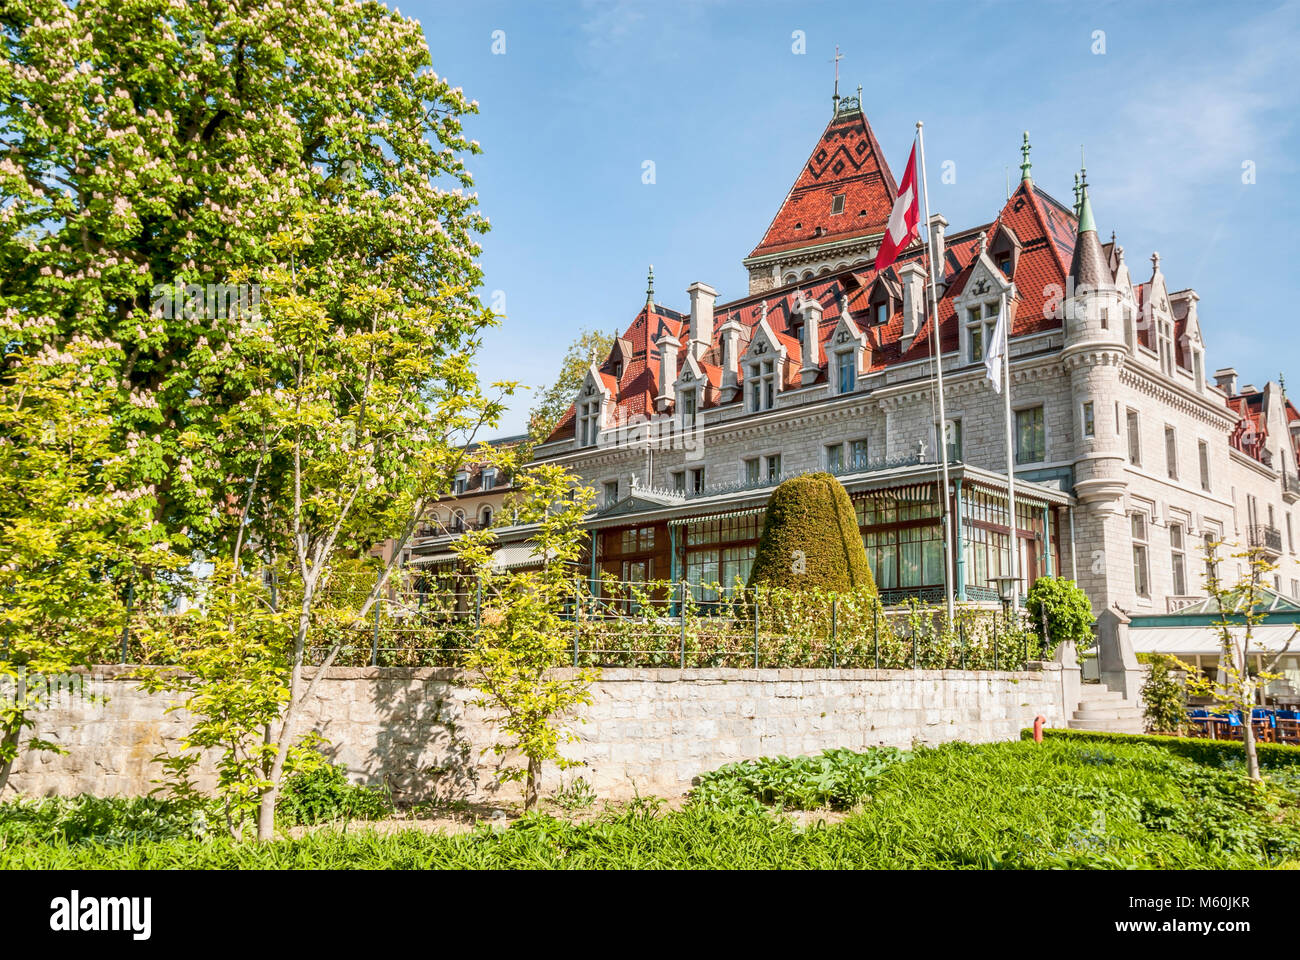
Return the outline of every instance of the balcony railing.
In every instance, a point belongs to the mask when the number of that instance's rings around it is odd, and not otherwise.
[[[1290,502],[1294,502],[1300,498],[1300,476],[1294,475],[1290,473],[1284,473],[1282,478],[1283,490],[1283,496]]]
[[[1261,548],[1278,555],[1282,553],[1282,535],[1280,529],[1266,524],[1258,524],[1250,527],[1248,531],[1249,539],[1249,546],[1253,548]]]

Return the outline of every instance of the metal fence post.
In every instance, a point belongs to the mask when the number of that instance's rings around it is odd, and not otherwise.
[[[686,600],[685,602],[687,582],[683,579],[679,584],[679,610],[680,632],[680,667],[684,670],[686,661]]]
[[[754,626],[753,631],[754,653],[754,668],[759,669],[760,662],[759,645],[759,619],[760,615],[759,594],[759,588],[756,586],[754,590]]]
[[[381,598],[377,596],[374,605],[374,623],[371,656],[371,666],[378,666],[378,661],[381,607]]]
[[[838,668],[838,663],[837,640],[838,636],[837,627],[837,598],[832,598],[831,620],[832,644],[832,668]]]
[[[481,575],[476,573],[475,622],[476,631],[481,630],[481,614],[482,588]]]
[[[581,620],[580,616],[581,610],[580,596],[581,584],[581,579],[575,579],[574,620],[573,645],[573,664],[576,668],[579,664],[579,639]]]
[[[960,649],[960,662],[962,671],[966,669],[966,640],[963,620],[959,621],[958,626]]]
[[[130,620],[132,613],[134,594],[133,579],[127,584],[125,617],[121,639],[121,663],[125,665],[128,661],[128,650],[130,635]]]
[[[880,607],[877,601],[873,607],[874,663],[875,669],[880,670],[880,646],[879,619]]]
[[[992,610],[993,632],[993,650],[994,670],[997,671],[999,666],[998,645],[998,625],[997,610]]]
[[[917,669],[917,638],[914,624],[911,633],[911,652],[912,668],[913,670]]]

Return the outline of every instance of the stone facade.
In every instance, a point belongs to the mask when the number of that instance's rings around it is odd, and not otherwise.
[[[949,741],[985,742],[1014,739],[1041,713],[1050,726],[1062,726],[1067,716],[1060,665],[1046,662],[1024,672],[904,671],[783,669],[735,670],[607,669],[593,687],[593,702],[572,725],[579,739],[564,749],[583,765],[564,772],[565,779],[582,776],[604,797],[627,798],[635,791],[672,795],[688,789],[692,778],[728,762],[765,755],[802,755],[836,747],[933,745]],[[306,708],[304,726],[314,726],[332,745],[332,755],[357,782],[388,783],[400,799],[491,799],[499,795],[493,779],[493,725],[452,671],[443,669],[335,668],[321,683],[317,700]],[[11,783],[26,795],[140,795],[150,792],[161,772],[152,758],[175,744],[188,728],[184,710],[167,713],[168,700],[142,691],[124,668],[102,668],[94,675],[104,702],[68,698],[39,716],[35,734],[68,747],[67,755],[21,753]],[[199,769],[200,785],[212,784],[211,756]],[[546,789],[558,787],[560,774],[547,768]]]

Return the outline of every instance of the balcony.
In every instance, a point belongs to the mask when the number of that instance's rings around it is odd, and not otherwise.
[[[1167,613],[1171,614],[1176,613],[1183,609],[1205,600],[1205,596],[1166,596]]]
[[[1280,556],[1282,552],[1282,535],[1280,529],[1266,524],[1257,524],[1248,528],[1248,543],[1251,548],[1259,548],[1275,556]]]
[[[1282,492],[1285,502],[1290,503],[1294,503],[1300,500],[1300,476],[1293,475],[1284,471],[1282,478],[1282,484],[1283,488]]]

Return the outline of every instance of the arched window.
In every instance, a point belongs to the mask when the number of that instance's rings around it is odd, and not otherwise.
[[[480,525],[484,527],[490,526],[493,520],[493,511],[491,505],[485,505],[480,512]]]
[[[459,509],[455,511],[452,520],[452,530],[456,533],[461,533],[465,531],[465,515],[464,511]]]

